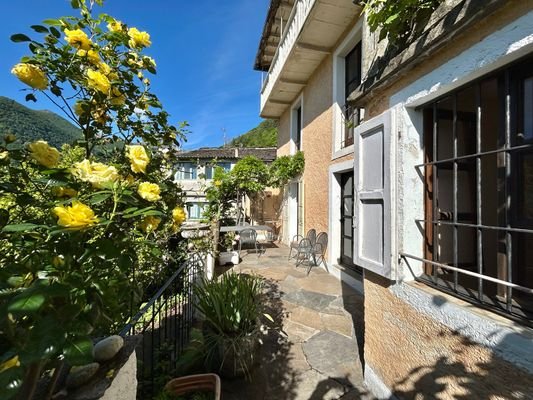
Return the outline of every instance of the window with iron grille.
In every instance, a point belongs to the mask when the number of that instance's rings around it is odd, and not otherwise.
[[[425,219],[417,222],[425,230],[425,273],[420,279],[436,287],[505,314],[530,321],[533,317],[533,229],[533,59],[529,58],[475,82],[423,107],[425,162],[418,167],[425,177]]]

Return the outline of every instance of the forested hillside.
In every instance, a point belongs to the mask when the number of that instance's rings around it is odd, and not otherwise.
[[[50,111],[44,110],[40,111],[31,109],[11,99],[0,96],[0,136],[9,133],[15,134],[22,142],[42,139],[54,146],[59,147],[64,143],[70,143],[77,139],[81,138],[81,131],[65,119]]]
[[[230,142],[230,146],[255,147],[277,147],[278,121],[267,119],[261,122],[258,126],[243,134],[235,138]]]

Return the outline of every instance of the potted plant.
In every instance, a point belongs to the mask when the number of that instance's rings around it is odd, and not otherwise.
[[[204,318],[203,331],[206,364],[219,372],[223,377],[230,378],[249,376],[256,359],[262,325],[259,319],[264,316],[272,321],[271,317],[263,311],[261,297],[263,289],[263,282],[261,278],[249,275],[232,273],[226,273],[216,280],[203,280],[196,288],[196,300],[195,307],[200,311]]]
[[[233,247],[236,243],[235,236],[235,232],[227,232],[222,238],[220,242],[222,248],[226,251],[219,251],[219,265],[225,265],[231,263],[235,265],[239,263],[239,253],[233,250]]]

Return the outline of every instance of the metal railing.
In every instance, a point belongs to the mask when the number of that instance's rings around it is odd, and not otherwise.
[[[131,319],[129,323],[118,334],[122,336],[135,336],[139,339],[136,346],[138,387],[137,394],[138,399],[152,399],[161,391],[168,380],[174,377],[178,360],[188,343],[191,329],[194,318],[193,297],[193,289],[195,281],[201,276],[203,269],[203,260],[197,252],[189,255],[187,259],[151,298]]]

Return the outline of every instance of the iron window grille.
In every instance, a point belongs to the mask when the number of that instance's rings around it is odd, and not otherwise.
[[[533,58],[529,58],[476,81],[468,86],[459,89],[423,107],[425,162],[416,166],[418,174],[424,178],[425,194],[425,219],[415,220],[419,228],[424,231],[424,258],[400,253],[409,266],[409,259],[424,262],[424,273],[417,279],[499,313],[531,323],[533,314]]]

